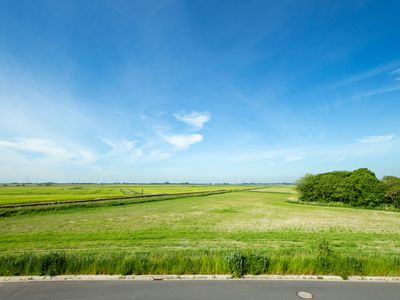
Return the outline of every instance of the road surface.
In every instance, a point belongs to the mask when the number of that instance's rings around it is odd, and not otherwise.
[[[165,300],[196,299],[228,300],[241,299],[262,299],[279,300],[302,299],[296,294],[300,291],[307,292],[303,295],[307,298],[307,293],[313,294],[313,299],[309,295],[308,299],[335,300],[339,299],[348,300],[393,300],[400,299],[400,283],[352,282],[291,281],[239,280],[188,280],[154,281],[117,281],[88,281],[36,282],[0,283],[0,300],[6,300],[19,299],[42,300],[55,299],[59,300],[96,299],[111,299],[115,300],[124,299],[161,299]]]

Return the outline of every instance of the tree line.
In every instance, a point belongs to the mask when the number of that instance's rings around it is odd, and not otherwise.
[[[299,200],[303,201],[318,202],[339,202],[355,206],[369,207],[386,206],[391,206],[396,208],[400,208],[400,178],[393,176],[384,176],[380,181],[376,176],[374,172],[366,168],[361,168],[353,171],[336,171],[314,175],[312,174],[307,174],[301,178],[296,182],[299,195]]]

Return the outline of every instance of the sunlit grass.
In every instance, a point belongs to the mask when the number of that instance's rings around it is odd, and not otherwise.
[[[26,255],[38,256],[54,252],[66,254],[69,268],[71,263],[77,266],[72,273],[121,273],[122,268],[145,274],[154,273],[227,273],[225,255],[234,251],[245,253],[264,253],[271,259],[267,273],[288,274],[319,274],[330,271],[316,266],[316,250],[321,239],[326,239],[340,258],[332,272],[337,273],[348,257],[354,257],[362,262],[364,274],[387,275],[400,274],[397,263],[400,252],[400,213],[349,208],[296,205],[285,201],[294,194],[282,187],[282,193],[277,186],[272,193],[247,191],[197,197],[191,197],[121,206],[77,207],[65,210],[36,212],[0,218],[0,252],[6,257],[20,257]],[[87,267],[81,267],[81,261],[87,261],[88,252],[96,260]],[[138,259],[144,255],[144,262]],[[138,267],[139,262],[146,267]],[[109,267],[99,267],[103,263]]]
[[[202,185],[180,184],[148,184],[144,185],[114,184],[84,184],[80,185],[76,184],[54,184],[47,186],[31,184],[23,185],[3,185],[0,185],[0,205],[5,204],[17,204],[22,203],[71,200],[84,199],[92,199],[114,197],[121,197],[141,195],[158,194],[188,193],[193,192],[213,191],[222,189],[227,190],[232,190],[240,188],[248,188],[253,187],[248,185]],[[253,186],[258,188],[260,186]]]

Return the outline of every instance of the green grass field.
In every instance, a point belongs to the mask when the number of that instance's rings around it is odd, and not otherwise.
[[[253,186],[227,185],[206,185],[172,184],[148,184],[142,185],[114,184],[84,184],[80,185],[66,184],[55,184],[48,186],[30,184],[26,185],[0,185],[0,205],[5,204],[13,204],[39,202],[54,201],[62,201],[86,199],[88,200],[97,198],[120,197],[144,194],[162,194],[185,193],[222,190],[220,189],[229,190],[241,188],[250,188]]]
[[[215,195],[182,198],[120,206],[77,207],[67,210],[34,212],[22,215],[16,215],[0,218],[0,249],[3,259],[3,274],[8,274],[4,269],[5,263],[17,255],[43,255],[47,253],[63,253],[71,258],[96,257],[102,261],[134,261],[146,254],[147,267],[133,268],[132,273],[174,273],[215,273],[226,272],[227,268],[223,261],[224,254],[234,251],[245,253],[262,253],[271,258],[275,267],[266,271],[270,273],[327,273],[310,267],[316,258],[318,246],[323,239],[327,241],[334,252],[343,257],[364,260],[363,274],[378,275],[400,275],[400,213],[374,210],[288,204],[287,199],[296,196],[293,186],[274,186],[252,191],[232,192]],[[105,273],[126,272],[115,270],[109,262],[109,268],[90,267],[68,272]],[[166,191],[182,192],[187,191],[177,186],[156,186],[152,191],[149,186],[149,192]],[[221,189],[215,186],[187,186],[188,189],[204,188],[204,190]],[[170,265],[162,260],[164,256],[169,257]],[[50,190],[54,187],[40,187]],[[18,199],[26,199],[20,194]],[[8,200],[2,196],[3,202]]]

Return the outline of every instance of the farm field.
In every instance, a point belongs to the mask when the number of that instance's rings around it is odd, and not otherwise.
[[[153,255],[158,263],[164,264],[162,268],[150,267],[151,263],[141,264],[142,273],[217,273],[226,272],[226,266],[223,259],[224,255],[233,251],[263,253],[276,259],[278,266],[271,272],[286,273],[315,273],[314,269],[304,266],[308,260],[315,256],[321,240],[327,241],[332,251],[350,258],[365,259],[369,264],[367,274],[386,275],[400,275],[400,213],[374,210],[292,204],[286,200],[295,196],[294,186],[275,186],[258,190],[230,192],[205,196],[187,197],[118,206],[78,207],[56,211],[44,211],[8,216],[0,218],[0,263],[8,263],[10,257],[29,255],[43,255],[47,253],[63,253],[86,262],[97,257],[102,264],[107,261],[109,267],[93,267],[83,272],[92,273],[107,273],[120,272],[113,269],[113,260],[124,261],[128,256],[133,261],[144,255]],[[300,266],[291,271],[284,266],[285,259],[295,259]],[[384,264],[380,266],[378,262],[383,260]],[[196,263],[190,261],[196,257]],[[168,261],[172,258],[179,261]],[[188,260],[190,266],[185,265]]]
[[[0,205],[52,201],[84,200],[113,197],[123,197],[139,195],[143,194],[147,195],[152,194],[163,194],[184,193],[223,190],[227,190],[247,188],[251,188],[252,186],[246,185],[200,185],[178,184],[146,184],[142,185],[130,184],[78,184],[54,184],[47,186],[31,184],[25,185],[0,185]],[[258,188],[260,186],[253,186]]]

